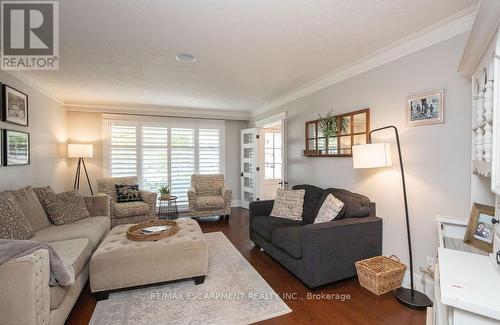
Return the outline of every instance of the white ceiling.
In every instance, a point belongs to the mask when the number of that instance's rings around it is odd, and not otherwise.
[[[53,95],[68,104],[137,105],[173,106],[248,111],[262,106],[287,93],[328,73],[353,63],[476,4],[477,0],[294,0],[214,0],[210,1],[178,0],[159,1],[149,0],[135,1],[113,0],[60,0],[60,70],[28,72],[30,76]],[[176,53],[191,53],[199,59],[195,64],[176,62]]]

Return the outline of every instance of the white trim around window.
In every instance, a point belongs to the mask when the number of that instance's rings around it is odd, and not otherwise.
[[[103,153],[104,160],[103,164],[105,176],[117,176],[138,175],[141,188],[156,191],[158,186],[167,183],[171,188],[172,194],[179,197],[178,204],[183,211],[187,206],[187,191],[190,185],[190,174],[207,173],[225,173],[225,122],[221,120],[192,119],[103,114],[103,130],[104,134]]]

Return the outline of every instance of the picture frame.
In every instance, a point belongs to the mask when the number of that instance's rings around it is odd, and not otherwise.
[[[1,112],[2,121],[13,124],[24,126],[29,126],[29,116],[28,95],[16,89],[5,84],[1,84],[1,98],[2,114]]]
[[[26,132],[21,131],[4,129],[2,133],[3,135],[3,166],[15,166],[30,165],[30,134]]]
[[[464,243],[488,253],[492,253],[493,249],[494,227],[493,220],[495,216],[495,208],[493,207],[477,203],[473,203],[471,210],[469,221],[466,233],[464,237]]]
[[[1,168],[4,164],[4,160],[3,137],[3,129],[0,129],[0,166]]]
[[[413,126],[417,126],[444,123],[444,89],[436,90],[409,96],[407,96],[406,101],[405,113],[407,125]]]

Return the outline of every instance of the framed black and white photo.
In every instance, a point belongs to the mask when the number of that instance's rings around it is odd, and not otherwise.
[[[25,94],[7,85],[2,84],[1,91],[2,115],[2,120],[9,123],[25,126],[28,126],[28,96]]]
[[[405,112],[407,124],[410,125],[424,125],[444,123],[444,90],[437,90],[407,97]]]
[[[9,166],[30,165],[30,138],[29,133],[19,131],[11,130],[3,130],[3,160],[5,166]]]
[[[3,131],[4,130],[0,129],[0,167],[4,165],[4,152],[3,148],[4,144],[3,137]]]

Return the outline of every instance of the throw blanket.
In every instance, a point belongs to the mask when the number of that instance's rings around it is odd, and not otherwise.
[[[20,240],[0,239],[0,265],[16,258],[28,255],[40,249],[45,249],[49,251],[50,274],[50,286],[68,286],[73,284],[75,280],[75,276],[73,267],[64,265],[63,261],[54,249],[47,244],[35,241],[27,240]]]

